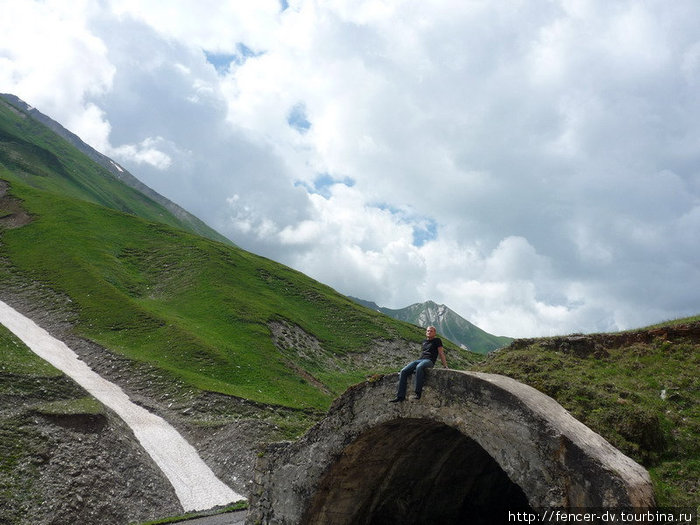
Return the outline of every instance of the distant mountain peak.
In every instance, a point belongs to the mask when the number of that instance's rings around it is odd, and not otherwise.
[[[411,323],[424,328],[431,325],[435,326],[440,336],[448,339],[463,348],[478,353],[487,353],[507,345],[511,342],[513,338],[491,335],[462,317],[444,304],[439,304],[431,300],[420,303],[416,303],[401,309],[392,309],[381,307],[371,301],[350,297],[354,301],[368,308],[385,314],[393,318]]]

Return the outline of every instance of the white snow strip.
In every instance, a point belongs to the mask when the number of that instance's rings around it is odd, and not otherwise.
[[[137,439],[170,481],[185,511],[205,510],[245,499],[217,478],[189,443],[166,421],[131,402],[127,395],[116,385],[104,379],[91,369],[70,349],[62,342],[54,338],[28,318],[19,313],[0,300],[0,321],[35,353],[72,378],[98,400],[118,414],[133,431]]]
[[[124,170],[117,164],[113,161],[110,160],[110,161],[116,169],[117,169],[121,172],[124,172]]]

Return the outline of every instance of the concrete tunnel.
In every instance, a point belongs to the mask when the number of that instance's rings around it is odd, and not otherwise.
[[[649,473],[576,419],[551,398],[530,387],[507,377],[492,374],[430,369],[421,401],[388,404],[395,391],[396,374],[353,386],[335,401],[326,417],[296,442],[270,444],[258,458],[247,523],[276,524],[343,524],[508,523],[508,513],[553,507],[567,509],[610,507],[648,509],[655,505]]]

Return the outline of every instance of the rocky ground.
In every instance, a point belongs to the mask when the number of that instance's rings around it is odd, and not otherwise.
[[[181,513],[181,507],[170,485],[122,421],[108,410],[103,408],[95,413],[54,413],[48,400],[70,402],[84,398],[84,391],[67,378],[30,378],[0,374],[0,423],[2,467],[0,471],[0,523],[105,523],[124,524],[133,520]]]
[[[608,357],[608,349],[612,349],[631,346],[638,343],[648,344],[657,340],[670,341],[685,339],[696,341],[700,340],[700,323],[687,323],[689,324],[672,325],[655,328],[616,333],[559,336],[547,338],[531,339],[519,339],[512,342],[509,348],[514,349],[525,348],[537,342],[545,348],[555,349],[581,357],[593,356],[598,357]]]
[[[31,222],[32,218],[23,208],[19,200],[7,195],[9,184],[6,180],[0,180],[0,210],[3,210],[0,214],[0,227],[7,229],[17,228]]]
[[[138,443],[130,430],[118,417],[103,407],[98,414],[55,415],[37,411],[37,406],[59,399],[80,399],[87,393],[68,378],[17,377],[0,371],[0,438],[10,450],[3,450],[0,477],[0,523],[37,524],[76,522],[84,523],[117,524],[145,521],[152,518],[180,514],[182,510],[170,485]],[[134,363],[76,335],[71,328],[76,317],[68,299],[36,283],[28,283],[3,265],[6,273],[0,272],[1,299],[21,313],[31,318],[53,336],[63,341],[100,375],[117,384],[136,402],[170,422],[197,450],[216,475],[237,492],[246,494],[258,448],[264,442],[282,439],[284,422],[291,415],[288,409],[259,405],[242,399],[211,393],[196,392],[144,365]]]
[[[1,432],[15,435],[14,443],[23,442],[20,465],[2,465],[0,488],[0,523],[32,524],[59,523],[79,518],[80,523],[130,523],[181,513],[181,508],[169,484],[138,444],[131,432],[116,415],[105,409],[98,415],[77,414],[60,418],[37,414],[35,405],[59,398],[80,398],[87,394],[66,376],[57,383],[40,378],[24,391],[16,390],[20,378],[9,376],[0,370],[0,411]],[[296,437],[323,415],[318,412],[306,412],[256,403],[243,399],[210,392],[196,391],[146,364],[133,362],[77,335],[73,328],[78,316],[69,298],[15,272],[7,262],[0,259],[0,299],[65,343],[98,374],[121,387],[133,401],[168,421],[193,445],[215,474],[235,491],[244,495],[249,493],[256,458],[262,444]],[[395,364],[397,371],[416,350],[416,345],[403,341],[376,341],[372,351],[345,355],[345,362],[331,359],[312,336],[295,326],[271,324],[273,340],[284,356],[294,346],[303,355],[289,356],[290,360],[324,360],[336,368]],[[66,384],[69,391],[58,396],[50,386]],[[17,395],[7,396],[2,392],[14,390]],[[309,381],[325,387],[312,376]]]

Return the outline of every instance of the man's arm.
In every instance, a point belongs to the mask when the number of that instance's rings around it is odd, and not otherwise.
[[[443,346],[439,346],[438,349],[439,356],[442,363],[445,369],[449,368],[448,367],[444,350]]]

